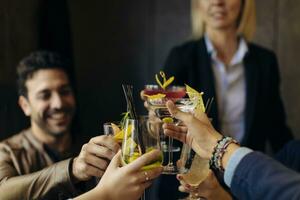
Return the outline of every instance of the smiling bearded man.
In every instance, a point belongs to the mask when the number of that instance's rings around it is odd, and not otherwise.
[[[71,66],[65,60],[55,53],[43,51],[39,51],[31,54],[19,63],[18,71],[19,104],[26,116],[30,117],[31,127],[0,143],[0,199],[65,199],[73,197],[85,191],[87,182],[93,182],[92,177],[96,177],[101,178],[107,167],[109,162],[118,150],[119,147],[112,137],[106,136],[98,136],[93,138],[81,147],[83,139],[81,134],[80,141],[74,137],[76,135],[71,133],[71,126],[76,104],[69,78],[66,69]]]

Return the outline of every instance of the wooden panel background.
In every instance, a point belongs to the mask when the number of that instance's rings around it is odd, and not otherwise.
[[[300,14],[300,2],[296,0],[288,0],[282,1],[278,0],[278,14],[277,12],[278,29],[277,30],[278,34],[276,39],[278,43],[277,47],[278,47],[277,51],[281,68],[282,82],[282,93],[285,103],[286,109],[288,116],[288,121],[296,137],[300,139],[300,72],[300,28],[299,24]]]
[[[258,27],[255,40],[258,43],[275,51],[277,54],[280,66],[281,76],[281,92],[284,102],[286,110],[288,123],[296,137],[300,138],[300,97],[300,68],[299,70],[300,62],[300,28],[299,24],[300,12],[299,13],[300,6],[300,2],[296,0],[288,0],[284,1],[276,0],[270,0],[262,1],[256,0]]]

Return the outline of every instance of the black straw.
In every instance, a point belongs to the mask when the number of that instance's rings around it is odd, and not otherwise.
[[[127,105],[127,112],[129,112],[129,115],[131,119],[138,120],[137,113],[136,112],[134,104],[133,93],[133,86],[131,85],[126,85],[122,84],[122,86],[126,101]],[[146,152],[144,142],[143,144],[142,136],[142,132],[141,130],[139,121],[138,121],[137,134],[137,136],[138,142],[141,148],[142,154],[143,154]]]
[[[208,99],[208,100],[205,107],[206,107],[206,109],[205,113],[208,115],[210,112],[212,106],[213,100],[214,102],[214,97],[210,98],[212,99]]]
[[[133,97],[132,92],[133,88],[134,87],[130,85],[126,85],[122,84],[123,91],[126,99],[127,107],[127,112],[129,112],[130,117],[133,119],[137,119],[137,115],[135,109]]]

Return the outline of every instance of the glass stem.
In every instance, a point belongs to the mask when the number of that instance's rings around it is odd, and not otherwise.
[[[169,137],[169,146],[168,144],[169,148],[168,150],[169,156],[169,160],[168,165],[171,166],[173,165],[173,138],[171,137]]]
[[[145,190],[143,194],[140,199],[141,200],[146,200],[146,198],[145,195],[146,197],[145,192],[146,192]]]
[[[198,193],[191,192],[187,198],[187,200],[206,200],[206,198],[202,197],[200,197],[196,194]]]

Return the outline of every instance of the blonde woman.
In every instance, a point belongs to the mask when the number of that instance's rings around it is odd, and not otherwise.
[[[292,137],[285,123],[285,114],[279,92],[279,77],[277,60],[274,53],[251,42],[255,29],[255,9],[254,0],[192,0],[192,23],[193,33],[195,40],[186,43],[180,46],[173,48],[166,62],[165,67],[167,73],[175,75],[177,82],[190,84],[197,89],[205,92],[205,98],[215,97],[215,104],[212,108],[210,115],[213,119],[215,127],[220,130],[225,134],[233,137],[244,145],[256,150],[264,150],[266,141],[269,140],[275,152],[282,147]]]
[[[214,97],[215,100],[210,111],[209,115],[213,120],[214,127],[225,135],[231,136],[242,144],[255,150],[264,151],[266,142],[269,141],[273,150],[277,151],[288,141],[293,137],[286,123],[284,108],[280,97],[279,86],[280,82],[278,65],[276,55],[271,51],[254,44],[251,42],[255,31],[255,7],[254,0],[192,0],[192,26],[193,40],[185,43],[172,49],[166,61],[164,71],[168,74],[175,76],[177,84],[182,84],[186,83],[197,89],[205,93],[205,99]],[[161,180],[162,188],[166,187],[170,187],[170,181]]]

